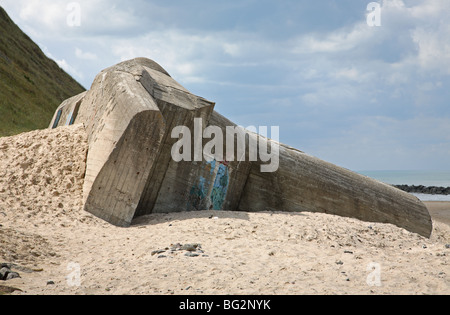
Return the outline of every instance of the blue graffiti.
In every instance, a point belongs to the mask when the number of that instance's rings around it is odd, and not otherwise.
[[[229,184],[229,171],[226,164],[221,163],[215,176],[217,161],[207,162],[207,166],[211,169],[206,169],[210,174],[210,178],[206,179],[204,177],[200,176],[198,180],[191,189],[190,192],[187,206],[187,210],[205,210],[209,207],[210,210],[222,210],[227,195]],[[210,187],[213,180],[214,184]],[[210,196],[208,195],[211,190]]]
[[[225,165],[221,164],[217,175],[214,184],[212,192],[210,197],[211,199],[213,210],[221,210],[227,194],[229,182],[229,173],[228,169]]]
[[[202,177],[200,177],[198,184],[192,187],[190,192],[190,196],[188,204],[188,211],[191,205],[195,210],[200,210],[203,202],[207,194],[207,190],[205,190],[205,187],[206,179]]]

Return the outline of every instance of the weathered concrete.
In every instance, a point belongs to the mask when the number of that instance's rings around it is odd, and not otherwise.
[[[280,209],[293,212],[318,212],[355,218],[365,221],[373,222],[390,223],[425,236],[430,236],[432,228],[432,221],[427,209],[415,196],[405,193],[388,185],[331,164],[286,146],[280,146],[280,166],[277,173],[260,173],[258,163],[253,164],[244,192],[239,205],[239,210],[252,212],[269,210],[274,211]]]
[[[56,128],[57,126],[70,125],[74,122],[77,117],[79,109],[84,98],[87,92],[87,91],[66,100],[59,106],[54,115],[50,124],[49,128]]]
[[[91,90],[65,101],[58,109],[50,128],[73,123],[84,123],[89,136],[89,150],[84,191],[86,210],[115,225],[128,226],[135,217],[153,213],[199,210],[282,211],[298,211],[321,212],[356,218],[364,221],[390,223],[425,236],[429,237],[432,229],[431,218],[426,208],[417,198],[392,187],[325,162],[290,147],[280,145],[280,167],[276,173],[261,173],[261,162],[250,162],[247,155],[246,162],[224,161],[175,162],[170,153],[177,140],[170,136],[175,126],[186,126],[194,130],[194,119],[200,118],[204,126],[219,126],[225,136],[228,131],[227,127],[236,125],[213,110],[215,104],[192,94],[175,81],[161,66],[151,60],[140,58],[118,64],[101,72],[94,81]],[[246,145],[258,135],[248,133]]]

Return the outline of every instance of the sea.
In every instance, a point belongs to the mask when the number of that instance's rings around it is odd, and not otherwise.
[[[417,185],[443,187],[450,187],[450,170],[446,171],[359,171],[358,173],[391,185]],[[423,201],[450,201],[450,196],[440,195],[417,194],[413,194]]]

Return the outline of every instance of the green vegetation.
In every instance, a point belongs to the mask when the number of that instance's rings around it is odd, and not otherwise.
[[[58,66],[55,62],[47,57],[41,50],[9,17],[2,7],[0,7],[0,137],[13,135],[31,130],[47,128],[57,107],[66,99],[83,92],[84,88]]]

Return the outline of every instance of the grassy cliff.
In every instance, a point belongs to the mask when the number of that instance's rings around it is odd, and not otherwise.
[[[8,136],[31,130],[47,128],[55,110],[63,100],[80,93],[86,90],[52,60],[47,57],[41,50],[9,17],[2,7],[0,7],[0,136]]]

